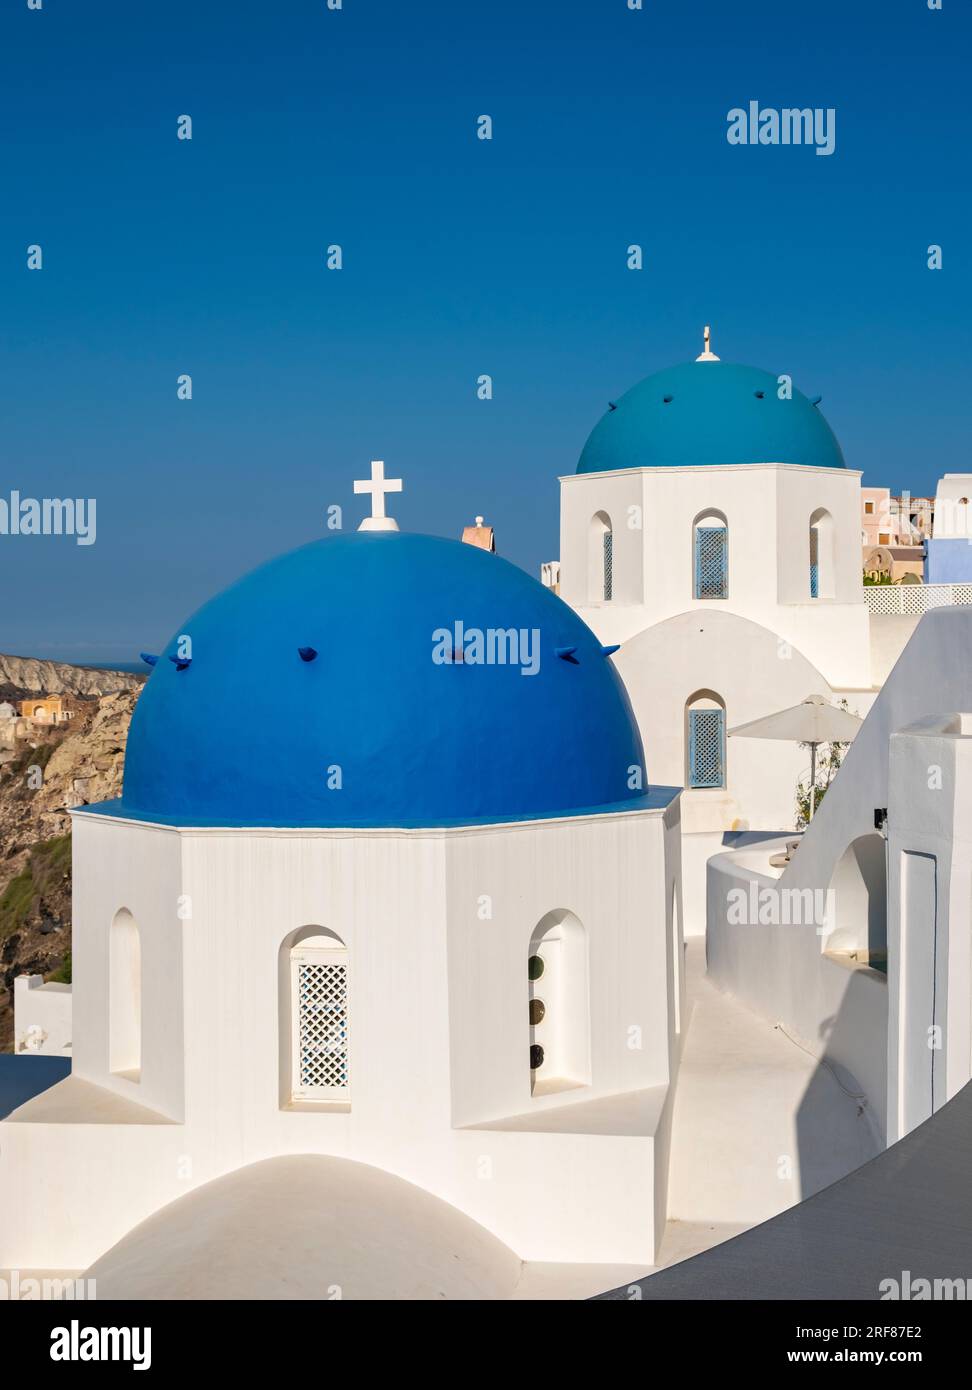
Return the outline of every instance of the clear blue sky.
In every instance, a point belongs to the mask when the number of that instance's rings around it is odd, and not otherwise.
[[[407,484],[393,509],[404,527],[452,536],[479,511],[496,525],[500,551],[532,572],[558,552],[558,475],[570,471],[605,404],[650,371],[697,355],[705,321],[723,358],[788,372],[822,407],[865,482],[927,492],[941,472],[969,468],[970,5],[954,0],[932,13],[923,0],[648,0],[640,13],[617,0],[349,0],[335,13],[322,0],[46,1],[6,0],[0,19],[0,108],[3,114],[0,217],[0,495],[96,497],[98,542],[0,536],[0,651],[104,662],[158,647],[201,600],[267,557],[323,533],[325,507],[337,501],[355,526],[362,510],[350,487],[376,456]],[[764,106],[836,107],[837,153],[825,159],[806,148],[733,148],[726,142],[726,112],[755,98]],[[324,269],[327,244],[343,245],[345,269]],[[630,242],[645,246],[645,270],[625,269]],[[176,377],[193,375],[192,403],[176,400]],[[944,270],[926,269],[928,244],[944,246]],[[30,243],[43,245],[44,270],[25,269]],[[493,116],[493,142],[476,139],[476,117]],[[177,117],[193,116],[192,143],[176,140]],[[494,377],[494,400],[476,399],[479,374]]]

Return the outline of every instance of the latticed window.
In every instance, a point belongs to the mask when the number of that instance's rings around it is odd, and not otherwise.
[[[810,597],[814,599],[819,598],[819,549],[818,532],[816,527],[811,526],[810,531]]]
[[[611,600],[613,596],[613,531],[609,529],[604,532],[603,539],[603,592],[605,600]]]
[[[348,983],[348,955],[346,950],[310,949],[292,951],[292,1008],[294,1033],[293,1094],[295,1099],[326,1101],[346,1101],[350,1098]]]
[[[724,525],[698,525],[695,529],[695,595],[697,599],[726,598],[728,594],[728,531]]]
[[[720,708],[693,708],[688,711],[689,769],[689,786],[698,788],[719,787],[725,785],[725,711]]]

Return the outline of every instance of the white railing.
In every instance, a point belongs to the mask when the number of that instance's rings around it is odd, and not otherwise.
[[[950,605],[972,605],[972,583],[943,583],[939,584],[906,584],[865,586],[863,590],[864,598],[872,614],[887,615],[910,615],[919,616],[930,609]]]

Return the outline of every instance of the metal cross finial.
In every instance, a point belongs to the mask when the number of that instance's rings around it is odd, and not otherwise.
[[[719,361],[719,359],[711,350],[711,330],[709,325],[704,326],[704,347],[703,352],[700,356],[696,358],[696,361]]]

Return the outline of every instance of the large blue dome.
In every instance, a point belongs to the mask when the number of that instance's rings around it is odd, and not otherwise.
[[[756,368],[709,360],[682,364],[650,375],[625,393],[594,427],[582,453],[576,472],[585,473],[640,467],[778,463],[846,468],[839,444],[822,413],[794,387],[791,399],[779,399],[777,376]]]
[[[517,567],[476,547],[425,536],[394,533],[357,533],[317,541],[265,564],[218,595],[186,622],[161,655],[136,706],[129,735],[122,800],[102,807],[109,814],[187,825],[268,826],[415,826],[533,818],[644,802],[637,788],[629,788],[629,768],[644,765],[641,741],[623,685],[593,633],[566,604]],[[444,647],[439,628],[454,632],[456,622],[469,631],[536,630],[539,667],[535,675],[521,674],[521,665],[432,660]],[[191,638],[191,662],[180,669],[172,660],[180,636]],[[299,648],[317,650],[316,658],[303,660]]]

